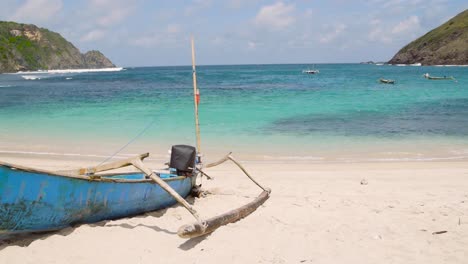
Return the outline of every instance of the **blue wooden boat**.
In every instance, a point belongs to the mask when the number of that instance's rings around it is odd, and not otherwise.
[[[135,215],[168,207],[176,203],[175,199],[144,173],[140,172],[130,173],[95,174],[81,175],[72,171],[56,172],[34,169],[6,163],[0,163],[0,234],[56,230],[80,223],[89,223],[109,219],[113,219]],[[194,178],[189,176],[180,176],[168,170],[156,174],[182,197],[186,197],[191,191]],[[137,158],[147,157],[148,153]],[[127,165],[132,162],[119,162]]]

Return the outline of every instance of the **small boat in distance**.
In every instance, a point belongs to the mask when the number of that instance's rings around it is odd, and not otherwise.
[[[389,84],[395,84],[395,81],[390,79],[386,79],[380,78],[379,81],[380,83]]]
[[[315,64],[314,67],[312,69],[308,68],[307,70],[302,70],[302,73],[311,74],[318,74],[319,72],[319,70],[317,69],[313,69],[315,68]]]
[[[425,73],[423,76],[427,79],[434,80],[454,80],[456,79],[452,76],[446,76],[440,77],[434,76],[430,76],[429,73]]]
[[[303,70],[302,73],[311,74],[318,74],[319,72],[319,70],[313,70],[309,69],[307,70]]]

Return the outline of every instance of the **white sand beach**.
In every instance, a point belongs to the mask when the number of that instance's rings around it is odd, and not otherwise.
[[[176,233],[179,226],[193,221],[192,216],[181,206],[177,205],[167,209],[129,218],[82,225],[50,233],[11,238],[0,242],[0,263],[206,263],[437,263],[467,263],[468,256],[468,162],[319,163],[315,164],[284,162],[271,163],[259,161],[247,161],[243,164],[262,183],[272,189],[271,197],[256,211],[245,219],[221,228],[207,236],[188,240],[179,238]],[[216,178],[210,182],[203,178],[203,189],[211,193],[205,197],[193,200],[193,204],[203,217],[211,217],[244,204],[260,194],[260,189],[256,186],[233,165],[229,163],[206,171]],[[1,156],[3,161],[50,169],[70,168],[85,164],[90,161],[73,162],[71,158],[64,159],[42,158],[24,155],[12,158]]]

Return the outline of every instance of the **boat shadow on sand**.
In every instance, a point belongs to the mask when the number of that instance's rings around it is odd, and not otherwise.
[[[11,246],[27,247],[32,243],[38,240],[44,240],[51,236],[58,235],[66,237],[82,226],[87,226],[95,228],[100,228],[119,227],[129,229],[134,229],[138,227],[144,227],[157,232],[161,232],[174,235],[178,232],[165,229],[155,225],[149,225],[140,223],[136,224],[131,224],[127,222],[121,223],[111,223],[114,221],[119,220],[138,219],[150,217],[159,218],[163,217],[169,209],[173,209],[181,205],[174,205],[168,208],[129,217],[111,220],[106,220],[95,223],[83,224],[78,224],[62,229],[54,231],[38,232],[9,235],[0,235],[0,251]],[[187,240],[179,246],[180,249],[185,250],[189,250],[205,239],[209,234],[203,236],[190,239]],[[196,200],[192,197],[187,197],[187,202],[193,205]]]

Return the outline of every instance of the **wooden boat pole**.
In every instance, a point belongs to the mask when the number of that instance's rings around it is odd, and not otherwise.
[[[196,138],[197,151],[199,155],[201,153],[200,132],[199,123],[198,106],[199,94],[197,86],[196,72],[195,61],[195,55],[194,40],[193,35],[191,39],[192,60],[192,71],[193,83],[194,95],[193,93],[194,99],[194,104],[195,118]]]
[[[229,155],[233,152],[230,152],[230,153],[226,155],[226,156],[219,160],[215,162],[207,164],[206,166],[205,164],[205,168],[208,168],[216,166],[221,164],[228,160],[229,160]]]
[[[237,162],[231,154],[233,153],[231,152],[221,159],[215,162],[205,165],[205,168],[208,168],[216,166],[221,164],[227,161],[228,160],[230,160],[238,166],[244,173],[247,176],[258,186],[265,191],[269,192],[270,194],[271,190],[268,188],[266,188],[264,187],[253,178],[239,162]]]
[[[193,215],[200,225],[201,226],[203,226],[203,224],[200,217],[195,209],[182,197],[163,180],[160,177],[156,176],[154,172],[146,167],[140,159],[134,159],[132,162],[133,165],[147,175],[156,183],[173,197],[177,201],[181,204]]]
[[[228,155],[228,158],[238,166],[245,174],[247,176],[252,180],[255,184],[266,192],[270,193],[272,191],[268,188],[263,187],[261,184],[260,184],[247,172],[243,166],[239,163],[230,155]]]

